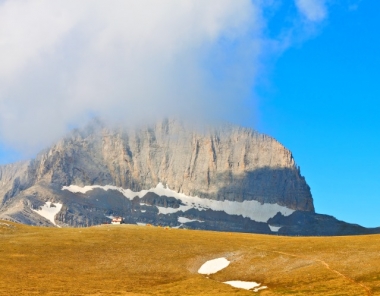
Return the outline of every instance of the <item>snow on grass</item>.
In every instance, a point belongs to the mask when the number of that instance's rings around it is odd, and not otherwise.
[[[189,219],[185,217],[178,217],[178,222],[181,223],[197,222],[199,222],[203,223],[204,221],[199,220],[195,219]]]
[[[181,201],[182,205],[177,208],[165,207],[157,207],[159,214],[170,214],[178,212],[185,212],[193,208],[201,211],[204,210],[210,209],[214,211],[222,211],[230,215],[241,215],[257,222],[266,222],[273,217],[279,212],[285,216],[292,214],[294,210],[277,204],[261,203],[254,200],[245,200],[242,202],[231,201],[227,200],[221,201],[203,198],[196,196],[190,196],[171,190],[167,185],[166,187],[160,182],[156,187],[148,190],[144,190],[137,192],[110,185],[103,186],[97,185],[80,187],[75,185],[63,186],[61,190],[67,190],[74,193],[81,193],[83,194],[94,189],[102,189],[106,191],[111,190],[119,191],[121,193],[127,198],[131,200],[136,196],[141,198],[149,192],[151,192],[161,196],[173,197]]]
[[[267,289],[267,286],[263,286],[253,289],[254,292],[257,292],[264,289]]]
[[[136,224],[139,226],[145,226],[148,224],[144,223],[138,222]]]
[[[240,281],[225,281],[227,282],[222,282],[224,283],[232,286],[236,288],[239,288],[249,290],[259,287],[262,284],[254,282]]]
[[[272,232],[278,232],[278,231],[281,227],[282,226],[277,227],[279,226],[273,226],[268,224],[269,227]]]
[[[226,258],[222,257],[222,258],[213,259],[206,262],[199,268],[198,273],[208,275],[213,274],[227,267],[230,263]],[[251,290],[254,292],[258,292],[259,291],[267,288],[267,286],[261,286],[261,284],[256,282],[251,282],[245,281],[236,280],[232,281],[227,281],[222,283],[227,284],[236,288]]]
[[[213,274],[227,267],[230,263],[226,258],[222,257],[222,258],[213,259],[206,262],[199,268],[198,273],[208,275]]]
[[[52,223],[58,227],[60,227],[55,222],[55,215],[58,214],[62,207],[62,204],[58,203],[55,203],[47,202],[41,207],[42,208],[37,210],[31,209],[35,212],[41,216],[47,219],[52,222]]]

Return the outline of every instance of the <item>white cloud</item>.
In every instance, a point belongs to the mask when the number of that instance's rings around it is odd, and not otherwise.
[[[325,4],[325,0],[295,0],[296,5],[300,12],[310,21],[320,21],[326,18],[327,14],[327,9]]]
[[[68,127],[86,122],[93,114],[109,119],[122,120],[128,123],[149,120],[164,116],[176,115],[200,120],[241,116],[245,111],[243,102],[251,92],[261,67],[261,57],[270,53],[268,44],[280,44],[281,40],[269,40],[264,34],[267,21],[263,16],[265,9],[272,9],[261,1],[237,0],[132,0],[128,1],[82,0],[4,0],[0,5],[0,141],[19,149],[33,153],[47,145],[67,131]],[[322,12],[315,14],[310,11],[313,1],[297,0],[298,6],[312,21],[319,19]],[[314,7],[323,10],[323,3]]]

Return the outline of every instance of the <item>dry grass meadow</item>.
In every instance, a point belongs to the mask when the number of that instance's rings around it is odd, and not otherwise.
[[[169,229],[145,226],[123,225],[108,225],[86,228],[40,228],[0,221],[0,295],[251,295],[257,293],[232,287],[220,282],[231,280],[255,281],[267,285],[268,289],[260,291],[257,295],[380,295],[380,235],[341,237],[286,237],[262,235]],[[232,262],[227,268],[209,277],[200,275],[196,272],[204,262],[219,257],[225,257]]]

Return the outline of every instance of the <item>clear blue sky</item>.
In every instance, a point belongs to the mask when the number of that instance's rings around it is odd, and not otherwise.
[[[380,19],[378,15],[380,8],[380,1],[362,1],[355,10],[342,9],[342,7],[332,7],[328,21],[314,38],[288,50],[277,60],[270,75],[269,83],[260,89],[260,115],[258,129],[273,136],[292,151],[297,163],[311,188],[317,213],[331,214],[339,219],[369,227],[380,226]]]
[[[160,3],[151,0],[148,5],[135,1],[132,9],[126,1],[116,1],[112,7],[105,1],[62,2],[59,6],[44,0],[43,10],[35,1],[5,1],[0,2],[0,59],[0,164],[12,162],[34,154],[67,131],[69,126],[76,126],[89,118],[88,114],[97,114],[108,118],[116,116],[149,118],[164,109],[168,114],[215,116],[215,112],[227,114],[224,118],[256,129],[274,137],[292,151],[296,161],[311,188],[317,213],[331,214],[339,219],[369,227],[380,226],[380,118],[380,0],[313,0],[273,1],[271,7],[258,1],[240,0],[194,2],[190,6],[179,1]],[[241,116],[241,105],[252,111],[251,116]],[[286,46],[283,36],[284,32],[293,35]],[[281,40],[278,47],[267,41]],[[241,99],[247,92],[252,94],[247,100]]]

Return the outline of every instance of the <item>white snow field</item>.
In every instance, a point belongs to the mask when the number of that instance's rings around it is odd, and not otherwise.
[[[194,219],[189,219],[185,217],[178,217],[178,221],[179,223],[183,223],[196,222],[194,221],[202,223],[205,222],[200,220]]]
[[[198,273],[208,275],[216,273],[221,270],[227,267],[230,263],[226,258],[222,257],[222,258],[213,259],[206,262],[199,268]]]
[[[282,227],[280,226],[273,226],[268,224],[269,227],[272,232],[278,232],[278,230]]]
[[[41,207],[42,208],[37,210],[31,209],[35,212],[41,216],[47,219],[52,222],[52,223],[58,227],[60,227],[55,222],[55,215],[58,214],[62,207],[62,204],[58,203],[55,203],[47,202]]]
[[[236,288],[247,289],[245,290],[250,290],[254,288],[258,287],[262,284],[254,282],[240,281],[234,280],[236,281],[227,281],[222,283],[224,283],[232,286]]]
[[[115,190],[120,192],[127,198],[131,200],[137,196],[141,198],[149,192],[155,193],[160,196],[166,196],[175,198],[181,201],[182,205],[177,208],[165,207],[157,207],[159,211],[159,214],[169,214],[181,211],[185,212],[193,208],[201,211],[209,209],[216,211],[223,211],[230,215],[241,215],[257,222],[266,222],[273,217],[279,212],[284,216],[288,216],[294,212],[294,210],[277,204],[261,203],[254,200],[246,200],[242,202],[230,201],[220,201],[203,198],[196,196],[188,196],[182,193],[179,193],[172,190],[166,184],[166,188],[161,182],[156,187],[148,190],[143,190],[139,192],[134,192],[129,189],[108,185],[104,186],[97,185],[80,187],[75,185],[63,186],[61,190],[67,190],[73,193],[81,193],[83,194],[94,189],[111,190]]]

